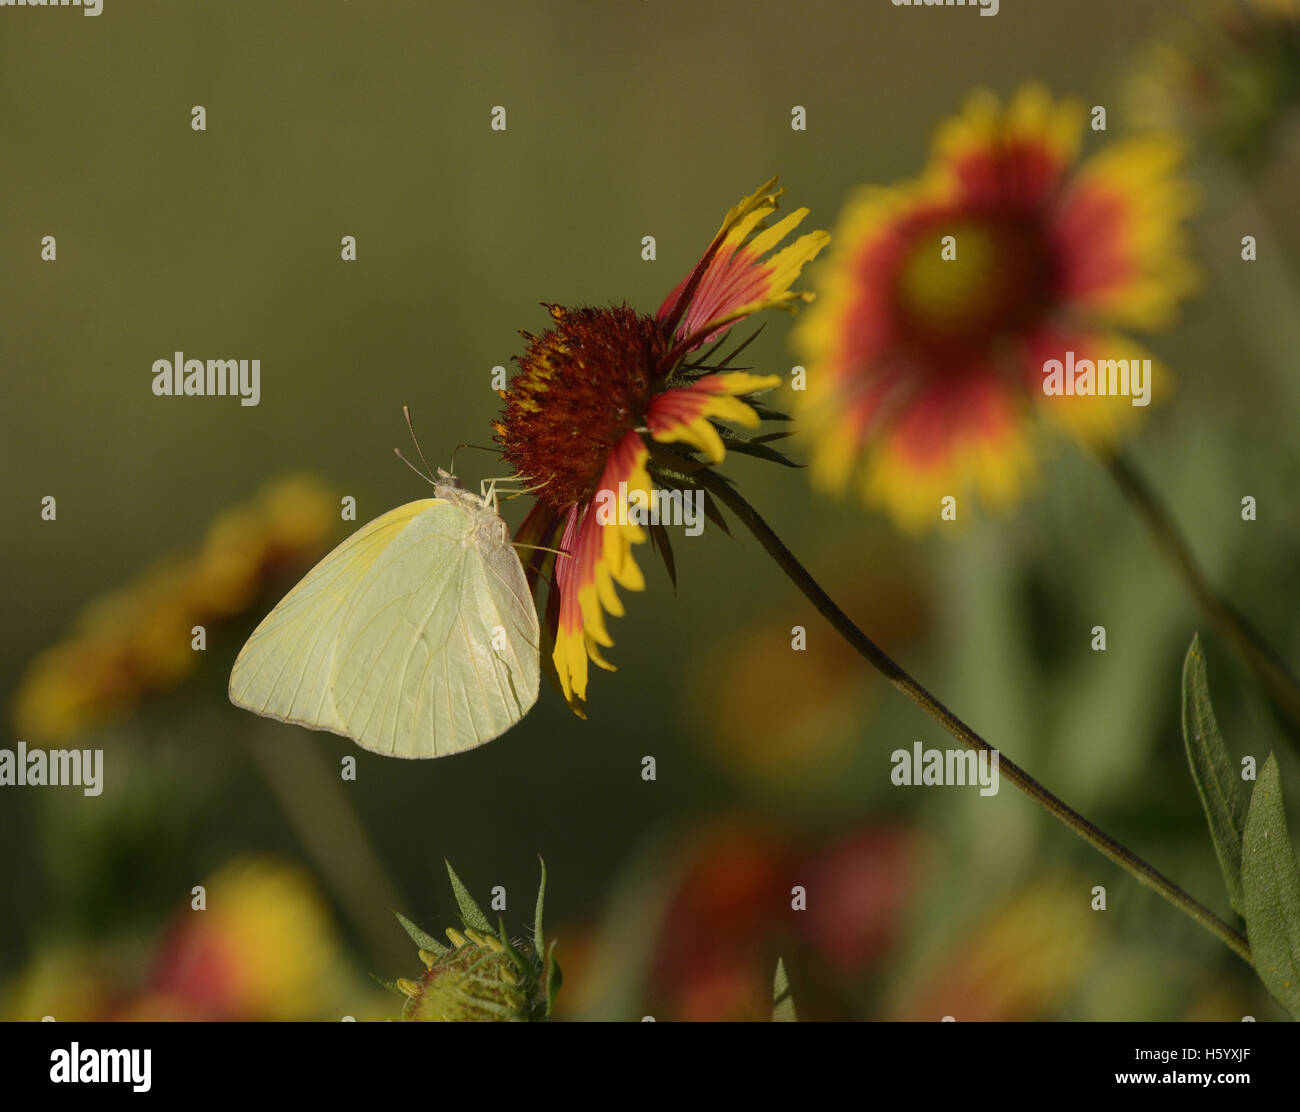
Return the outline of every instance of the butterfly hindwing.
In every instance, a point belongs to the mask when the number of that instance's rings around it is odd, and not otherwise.
[[[494,632],[505,627],[497,594],[486,578],[482,542],[465,541],[475,530],[476,513],[462,505],[443,504],[420,516],[379,560],[340,631],[336,661],[336,703],[350,734],[364,747],[389,756],[432,757],[467,750],[500,735],[529,710],[536,696],[535,684],[525,703],[511,688],[511,676],[522,671],[509,636],[494,646]],[[523,581],[522,568],[507,542],[506,551]]]

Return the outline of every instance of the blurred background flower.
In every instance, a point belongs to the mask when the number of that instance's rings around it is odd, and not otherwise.
[[[269,483],[253,501],[225,512],[213,522],[202,545],[195,551],[166,558],[130,585],[116,590],[87,605],[68,638],[43,651],[31,664],[18,688],[13,711],[16,734],[34,745],[61,743],[122,717],[146,697],[176,685],[196,669],[204,656],[193,647],[194,627],[203,626],[206,635],[265,599],[269,589],[322,556],[341,525],[337,497],[319,478],[295,475]]]
[[[918,882],[912,836],[905,829],[881,824],[825,833],[799,830],[756,815],[738,815],[688,827],[647,854],[656,866],[643,877],[648,889],[625,894],[643,909],[643,918],[624,923],[616,908],[602,923],[574,924],[561,931],[566,985],[558,1014],[568,1018],[609,1018],[622,1007],[641,1010],[661,1021],[767,1020],[772,1013],[771,969],[778,953],[801,970],[799,1013],[801,1019],[850,1018],[861,1005],[854,992],[895,943],[906,902]]]
[[[325,904],[305,872],[278,862],[255,859],[226,864],[205,885],[205,909],[178,912],[163,937],[143,994],[125,1010],[134,1018],[163,1017],[218,1019],[312,1019],[326,1017],[339,1000],[345,971],[344,958]]]
[[[1078,164],[1088,113],[1081,101],[1055,99],[1040,85],[1023,86],[1005,105],[987,89],[969,94],[960,113],[937,128],[929,163],[918,181],[901,187],[861,189],[839,218],[831,262],[814,281],[821,298],[795,328],[796,345],[808,371],[807,388],[790,394],[811,454],[813,483],[831,493],[851,487],[911,530],[938,524],[943,497],[975,494],[994,507],[1015,501],[1035,471],[1035,417],[1044,415],[1084,441],[1108,444],[1142,412],[1129,396],[1045,396],[1044,371],[1047,360],[1124,360],[1126,369],[1151,355],[1117,330],[1165,328],[1194,281],[1182,223],[1192,208],[1193,189],[1178,173],[1182,144],[1170,134],[1116,140]],[[1147,400],[1164,392],[1165,369],[1153,360]]]
[[[949,1015],[958,1021],[1021,1021],[1063,1018],[1062,1001],[1067,1001],[1096,958],[1102,912],[1091,910],[1084,878],[1056,872],[1035,880],[999,903],[982,921],[963,929],[949,953],[942,955],[895,1007],[890,1019],[935,1021]]]
[[[150,928],[147,937],[96,939],[44,950],[17,974],[5,993],[5,1015],[11,1019],[104,1020],[340,1020],[346,1013],[358,1018],[392,1017],[392,998],[362,977],[351,965],[324,900],[305,871],[269,856],[230,861],[203,882],[205,907],[186,906]]]
[[[843,772],[870,729],[884,685],[844,640],[833,634],[806,602],[772,605],[747,616],[744,626],[722,630],[686,671],[704,745],[720,766],[758,790],[777,795],[824,784]],[[932,599],[924,573],[895,536],[881,536],[866,543],[842,544],[821,554],[818,564],[829,569],[823,585],[882,644],[903,653],[930,631]],[[858,565],[872,569],[869,578],[850,570]]]
[[[1143,47],[1125,87],[1125,103],[1130,120],[1137,127],[1180,128],[1244,168],[1259,170],[1278,146],[1294,145],[1300,97],[1300,3],[1295,0],[1253,0],[1249,4],[1230,0],[1194,0],[1170,22],[1162,37]]]

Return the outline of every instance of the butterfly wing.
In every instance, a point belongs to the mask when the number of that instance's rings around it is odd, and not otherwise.
[[[456,503],[438,503],[413,521],[380,557],[362,583],[338,634],[334,687],[335,705],[349,735],[367,750],[398,757],[435,757],[468,750],[499,736],[525,715],[537,699],[539,675],[539,624],[520,562],[501,519]]]
[[[338,712],[333,695],[334,657],[339,634],[356,593],[395,540],[419,517],[441,502],[436,499],[426,499],[398,507],[364,526],[330,552],[297,584],[257,627],[235,660],[229,684],[230,701],[257,714],[350,736],[350,731]]]

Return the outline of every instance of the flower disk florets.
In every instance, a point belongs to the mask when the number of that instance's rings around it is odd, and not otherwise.
[[[571,309],[547,305],[556,325],[540,336],[523,333],[529,345],[518,361],[520,369],[504,396],[505,408],[497,434],[504,456],[518,474],[539,486],[538,498],[558,508],[566,508],[591,494],[615,444],[628,432],[644,425],[660,359],[668,347],[660,325],[653,316],[637,314],[627,306]]]

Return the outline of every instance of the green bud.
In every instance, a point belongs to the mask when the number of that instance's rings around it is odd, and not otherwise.
[[[399,915],[399,920],[420,949],[418,954],[426,969],[417,981],[403,977],[389,986],[407,997],[402,1014],[403,1021],[533,1021],[548,1018],[561,975],[550,950],[543,953],[542,910],[545,888],[544,862],[534,927],[534,945],[510,940],[502,923],[496,933],[487,927],[488,920],[448,864],[448,871],[461,912],[463,927],[445,930],[452,947],[448,948]]]

